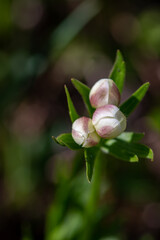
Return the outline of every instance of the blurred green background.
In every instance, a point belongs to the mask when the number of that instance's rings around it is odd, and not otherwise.
[[[96,0],[0,0],[0,7],[0,149],[0,239],[7,240],[42,240],[137,240],[160,240],[160,162],[159,154],[160,138],[160,6],[159,1],[151,0],[132,1],[126,0],[118,1]],[[153,163],[143,159],[138,163],[131,164],[109,157],[103,157],[101,173],[98,179],[100,194],[97,190],[98,186],[87,182],[85,174],[85,162],[81,152],[74,152],[57,145],[52,141],[51,136],[72,130],[68,114],[65,94],[63,85],[67,84],[76,107],[81,115],[86,113],[80,97],[69,81],[72,76],[91,86],[101,78],[107,77],[114,61],[117,49],[120,49],[126,62],[127,72],[125,88],[122,97],[122,101],[126,98],[144,82],[149,81],[151,86],[144,100],[128,120],[127,131],[145,132],[144,142],[153,149],[155,157]]]

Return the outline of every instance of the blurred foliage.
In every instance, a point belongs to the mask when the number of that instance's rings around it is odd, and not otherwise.
[[[31,240],[35,239],[58,240],[90,239],[94,240],[160,240],[160,194],[159,190],[160,178],[159,146],[160,142],[160,94],[160,8],[159,1],[107,1],[103,0],[95,1],[89,0],[1,0],[0,6],[0,134],[0,239]],[[142,160],[138,163],[131,164],[102,156],[101,167],[99,179],[100,192],[96,191],[97,187],[87,182],[84,173],[85,162],[81,151],[76,155],[72,152],[53,143],[51,136],[70,131],[70,125],[63,85],[67,83],[73,100],[80,114],[84,112],[84,105],[77,95],[70,83],[70,78],[74,77],[92,86],[95,81],[108,75],[116,53],[116,49],[120,49],[126,61],[127,80],[122,99],[125,99],[143,83],[150,81],[150,89],[146,97],[133,115],[129,119],[127,129],[145,133],[145,144],[149,145],[154,151],[155,159],[153,163]],[[90,199],[96,199],[92,203]]]

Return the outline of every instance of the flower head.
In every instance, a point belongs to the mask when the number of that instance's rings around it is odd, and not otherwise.
[[[99,136],[100,136],[103,138],[108,138],[108,139],[117,137],[119,135],[126,129],[126,118],[122,112],[121,112],[117,106],[113,105],[106,105],[104,106],[99,108],[95,111],[93,115],[92,122]]]
[[[81,145],[86,148],[94,146],[99,143],[100,139],[100,138],[96,132],[91,119],[86,117],[82,117],[76,120],[75,120],[72,126],[72,136],[74,140],[77,144]]]
[[[102,79],[98,81],[97,81],[91,89],[89,97],[90,98],[90,102],[93,107],[98,108],[104,106],[108,104],[112,104],[118,106],[120,102],[120,93],[116,85],[113,80],[109,79]]]

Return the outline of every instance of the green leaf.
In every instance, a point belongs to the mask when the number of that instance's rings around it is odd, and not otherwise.
[[[89,182],[91,182],[92,176],[93,175],[94,163],[97,153],[98,149],[94,147],[92,148],[87,148],[84,150],[84,154],[86,162],[86,175]]]
[[[74,122],[77,118],[78,120],[79,116],[74,106],[72,101],[68,90],[66,86],[65,85],[65,89],[68,105],[69,113],[71,121]]]
[[[147,146],[143,144],[135,143],[131,143],[133,144],[128,144],[128,150],[132,152],[135,152],[139,158],[145,158],[153,160],[153,153],[152,149],[151,149]]]
[[[115,62],[111,72],[109,76],[109,78],[113,80],[117,86],[120,92],[121,93],[122,93],[125,77],[126,70],[125,63],[122,56],[121,52],[118,49]]]
[[[109,154],[114,157],[128,162],[138,162],[138,156],[135,154],[131,152],[126,151],[126,149],[121,147],[117,142],[116,139],[110,139],[112,140],[108,140],[105,144],[105,145],[101,147],[101,149],[104,153]]]
[[[148,147],[142,144],[137,143],[133,142],[129,142],[118,139],[110,139],[112,140],[108,140],[105,142],[105,146],[103,146],[106,153],[108,153],[114,156],[123,160],[127,160],[127,157],[130,162],[137,161],[138,161],[138,157],[141,158],[147,158],[153,160],[153,154],[152,150]]]
[[[95,110],[91,105],[89,99],[90,88],[84,84],[77,80],[72,78],[71,80],[74,86],[80,94],[81,95],[84,102],[88,111],[90,117],[92,117],[93,113]]]
[[[129,142],[138,142],[144,137],[144,133],[140,133],[128,132],[124,132],[122,133],[116,138],[122,140]]]
[[[54,141],[62,146],[65,146],[73,150],[76,150],[81,149],[81,146],[76,143],[73,139],[71,133],[65,133],[60,135],[56,138],[54,137],[51,138],[54,140]]]
[[[149,82],[148,82],[144,84],[137,90],[137,91],[132,94],[130,98],[125,101],[120,107],[120,109],[124,114],[127,118],[129,116],[132,111],[133,111],[143,98],[145,95],[149,87]]]

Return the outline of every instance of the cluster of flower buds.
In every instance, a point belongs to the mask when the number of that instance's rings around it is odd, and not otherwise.
[[[120,104],[120,93],[116,85],[113,80],[109,79],[101,79],[95,83],[90,92],[89,98],[92,106],[96,109],[93,115],[92,119],[86,117],[82,117],[78,119],[73,123],[72,128],[72,136],[76,143],[86,148],[94,146],[99,143],[101,138],[109,139],[114,138],[121,134],[126,128],[126,118],[117,106]]]

